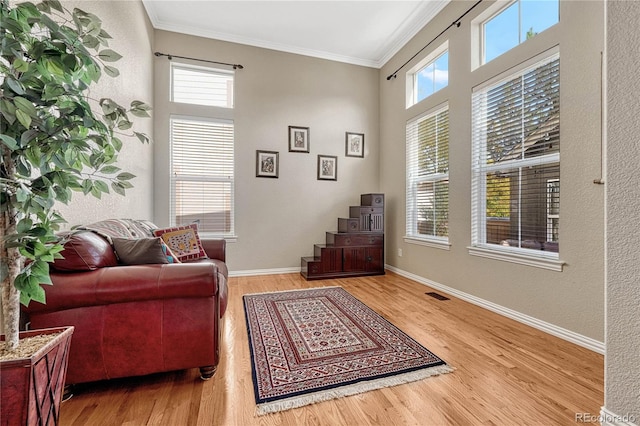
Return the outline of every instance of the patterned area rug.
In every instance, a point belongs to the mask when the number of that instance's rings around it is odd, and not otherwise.
[[[302,406],[317,402],[418,380],[453,370],[446,363],[340,287],[324,287],[304,290],[244,295],[244,302],[252,364],[252,372],[258,415]]]

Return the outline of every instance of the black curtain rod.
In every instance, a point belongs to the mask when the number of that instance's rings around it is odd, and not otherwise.
[[[157,57],[164,56],[171,60],[175,57],[176,58],[191,60],[216,64],[230,66],[234,68],[232,69],[241,69],[245,68],[242,65],[238,64],[234,64],[214,61],[202,59],[187,57],[176,55],[168,54],[157,52],[153,53]]]
[[[469,13],[479,4],[484,0],[478,0],[476,3],[459,17],[447,27],[437,35],[414,55],[385,79],[390,80],[397,77],[397,73],[416,57],[437,39],[449,29],[454,26],[459,27],[461,23],[461,19],[465,17]]]

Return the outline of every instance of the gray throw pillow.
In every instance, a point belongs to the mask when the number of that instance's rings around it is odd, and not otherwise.
[[[145,264],[165,264],[170,263],[166,253],[163,249],[163,243],[161,238],[144,238],[136,239],[116,238],[112,238],[113,246],[117,256],[121,263],[128,265]]]

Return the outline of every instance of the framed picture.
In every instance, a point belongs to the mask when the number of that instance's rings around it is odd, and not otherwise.
[[[309,153],[310,151],[309,145],[310,141],[309,128],[305,127],[289,126],[289,152],[300,152]]]
[[[256,150],[256,177],[278,178],[279,168],[279,153],[274,151],[264,151]]]
[[[364,133],[358,133],[346,132],[345,145],[346,143],[346,157],[364,157]]]
[[[318,155],[317,178],[319,180],[330,180],[337,181],[337,156]]]

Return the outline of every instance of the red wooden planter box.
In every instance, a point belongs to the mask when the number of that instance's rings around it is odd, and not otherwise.
[[[0,425],[54,425],[58,424],[60,404],[63,394],[71,337],[75,327],[63,327],[20,332],[20,339],[32,336],[62,332],[59,336],[40,349],[32,357],[8,361],[1,361],[0,366],[0,391],[2,408],[0,412]],[[5,336],[1,335],[0,340],[5,340]]]

